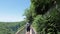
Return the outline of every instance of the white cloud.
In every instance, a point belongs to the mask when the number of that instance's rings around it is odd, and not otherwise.
[[[0,21],[3,22],[14,22],[23,21],[24,20],[24,16],[21,17],[17,16],[0,16]]]

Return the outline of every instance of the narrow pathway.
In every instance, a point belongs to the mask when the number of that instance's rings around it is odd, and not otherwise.
[[[35,34],[34,30],[33,29],[32,27],[30,30],[30,32],[26,32],[26,27],[24,27],[21,31],[19,30],[15,33],[18,34]]]

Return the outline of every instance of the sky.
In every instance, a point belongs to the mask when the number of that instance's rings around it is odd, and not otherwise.
[[[23,15],[25,11],[26,8],[29,8],[30,4],[30,0],[0,0],[0,22],[16,22],[24,20],[25,17]]]

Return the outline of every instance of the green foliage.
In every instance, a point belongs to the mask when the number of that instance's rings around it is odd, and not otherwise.
[[[38,15],[38,14],[45,14],[50,8],[55,5],[54,2],[55,0],[31,0],[31,6],[33,8],[34,11]],[[33,7],[32,6],[33,6]]]
[[[48,20],[45,20],[45,17],[44,19],[42,15],[38,15],[38,17],[37,15],[33,22],[32,26],[36,29],[37,32],[40,33],[46,25],[45,26],[45,22]]]
[[[22,22],[0,22],[0,34],[15,34],[17,32],[18,28],[19,28],[27,23],[24,21],[20,21]]]
[[[38,34],[57,34],[57,31],[60,31],[60,25],[59,25],[60,24],[60,0],[31,0],[31,5],[29,11],[27,11],[28,14],[25,14],[28,15],[28,17],[26,16],[30,22],[32,22],[32,25],[36,30],[38,32]],[[56,8],[57,7],[57,8]],[[29,18],[28,17],[29,17]],[[32,17],[32,18],[31,18]],[[32,19],[32,20],[31,19]],[[30,20],[31,20],[31,21]]]

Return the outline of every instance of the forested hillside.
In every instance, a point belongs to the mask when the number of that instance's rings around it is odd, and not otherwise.
[[[15,34],[18,29],[19,28],[24,25],[25,25],[26,22],[24,21],[20,21],[22,22],[0,22],[0,34]]]
[[[31,0],[31,3],[30,8],[28,8],[25,12],[25,14],[27,22],[31,23],[31,24],[35,29],[38,34],[58,34],[59,31],[60,33],[60,0]]]

